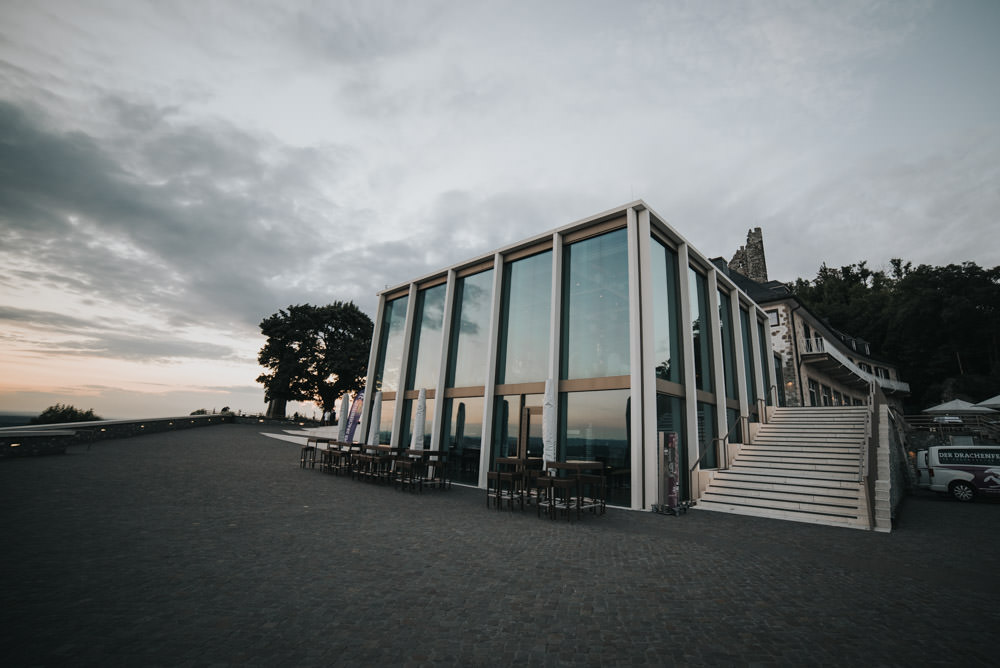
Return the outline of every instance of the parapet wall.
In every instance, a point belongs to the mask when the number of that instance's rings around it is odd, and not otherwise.
[[[35,456],[65,453],[67,447],[107,439],[128,437],[151,433],[207,426],[234,422],[235,415],[229,414],[214,414],[140,420],[108,420],[49,425],[35,425],[0,429],[0,458],[24,456]]]

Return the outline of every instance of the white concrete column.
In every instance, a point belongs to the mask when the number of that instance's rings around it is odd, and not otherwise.
[[[486,488],[492,442],[495,396],[496,372],[498,352],[501,303],[504,258],[499,252],[494,254],[492,297],[489,326],[487,371],[485,380],[482,433],[478,485],[482,488]]]
[[[683,347],[685,402],[685,429],[687,444],[688,464],[681,473],[684,486],[689,487],[689,492],[692,499],[697,498],[699,494],[698,485],[691,485],[691,476],[689,470],[698,457],[697,402],[696,376],[694,366],[694,343],[691,331],[692,311],[690,302],[689,257],[687,243],[681,243],[678,248],[678,281],[680,296],[680,319],[682,328],[680,335]]]
[[[711,338],[713,367],[713,383],[716,399],[716,416],[715,433],[720,438],[726,435],[728,430],[726,416],[726,396],[725,383],[724,354],[721,330],[720,311],[720,303],[718,289],[717,269],[711,268],[707,274],[707,284],[709,307],[708,323],[712,334]],[[723,451],[717,451],[717,463],[721,462],[724,455]],[[715,446],[713,442],[709,447]]]
[[[376,390],[374,386],[374,379],[381,340],[381,333],[386,303],[385,295],[381,294],[379,298],[376,316],[373,329],[372,344],[370,351],[365,387],[365,393],[362,405],[362,412],[359,423],[359,433],[358,438],[360,442],[366,442],[369,427],[368,422],[372,400]]]
[[[401,430],[405,388],[406,384],[410,352],[415,324],[414,319],[416,307],[417,289],[416,283],[411,283],[409,289],[406,316],[402,349],[400,374],[394,407],[393,423],[390,443],[391,447],[399,447],[400,431]]]
[[[439,370],[435,393],[434,411],[432,417],[432,434],[430,449],[440,449],[443,436],[441,432],[445,399],[445,393],[453,316],[456,305],[454,303],[457,279],[455,269],[449,269],[447,277],[445,304],[442,327],[442,335]]]
[[[642,330],[641,285],[641,263],[640,248],[642,244],[639,220],[639,215],[635,208],[630,207],[627,211],[627,220],[629,315],[630,389],[631,400],[630,427],[632,441],[630,445],[631,493],[631,508],[642,509],[644,501],[644,486],[643,455],[645,439],[644,418],[645,412],[644,407]],[[646,222],[646,233],[645,240],[648,248],[648,213],[643,206]]]

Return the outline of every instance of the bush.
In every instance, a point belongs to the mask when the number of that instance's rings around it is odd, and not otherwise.
[[[103,418],[94,414],[93,408],[86,411],[81,410],[71,405],[58,404],[46,408],[38,417],[32,418],[30,424],[40,425],[43,424],[54,424],[102,420]]]

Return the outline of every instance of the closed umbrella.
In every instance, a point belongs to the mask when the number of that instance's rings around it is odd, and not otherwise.
[[[422,388],[419,391],[415,413],[411,441],[411,449],[424,449],[424,436],[426,405],[426,390]]]
[[[543,401],[542,430],[543,452],[543,462],[556,461],[556,404],[554,383],[551,378],[546,380]]]
[[[340,443],[346,441],[347,427],[349,420],[349,402],[347,394],[345,393],[342,398],[339,417],[338,415],[338,435],[337,439]]]
[[[375,394],[372,404],[371,415],[367,444],[371,446],[375,446],[379,444],[379,435],[381,415],[382,392],[380,391]]]
[[[464,449],[464,436],[466,413],[464,402],[460,402],[457,410],[456,423],[455,447],[460,451]]]

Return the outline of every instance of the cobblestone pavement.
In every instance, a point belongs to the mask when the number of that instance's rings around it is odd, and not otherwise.
[[[573,524],[538,519],[533,512],[487,510],[483,491],[461,488],[417,494],[298,468],[298,446],[263,436],[254,425],[222,425],[71,447],[68,455],[0,461],[0,520],[3,584],[0,596],[0,658],[5,666],[452,665],[860,666],[997,665],[1000,503],[961,504],[929,494],[908,497],[892,535],[695,511],[679,518],[617,510]]]

